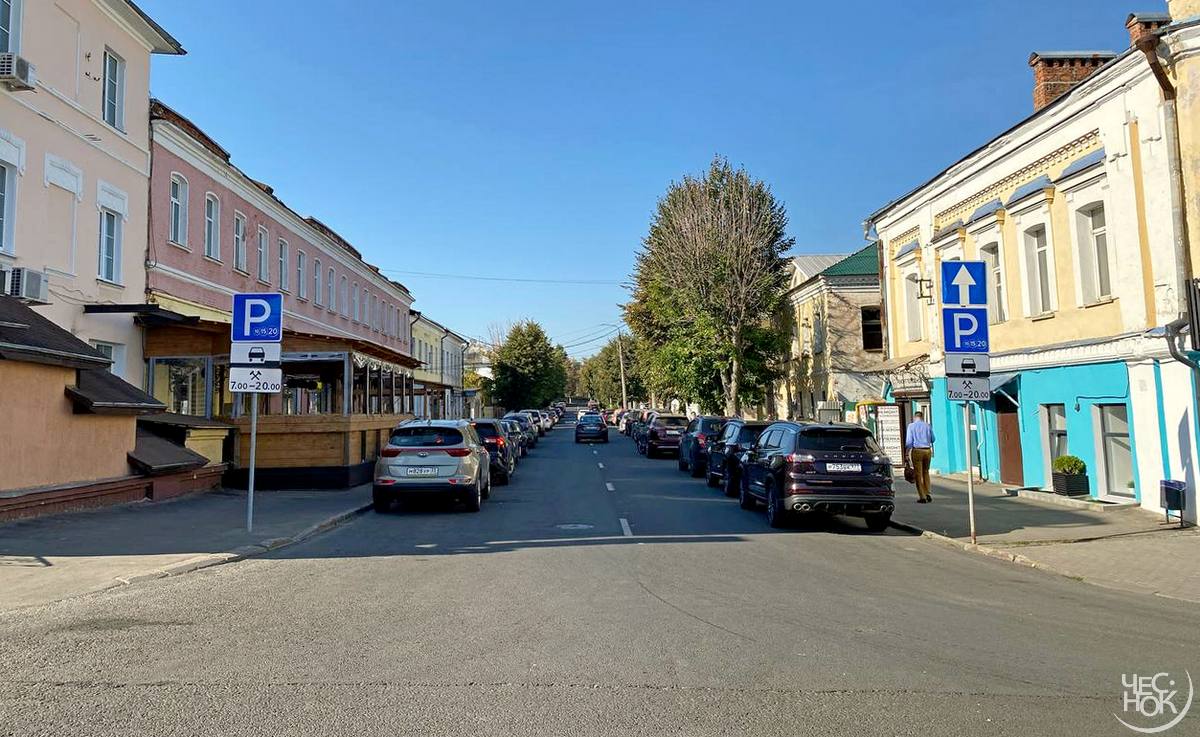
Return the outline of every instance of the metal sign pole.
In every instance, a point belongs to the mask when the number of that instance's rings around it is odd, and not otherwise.
[[[975,512],[971,434],[970,430],[971,422],[972,403],[968,401],[964,403],[964,439],[966,468],[968,477],[967,482],[968,504],[970,535],[972,544],[977,544]]]
[[[252,532],[255,482],[256,446],[257,434],[258,394],[252,394],[250,455],[249,462],[248,493],[246,516],[246,526],[247,532]]]

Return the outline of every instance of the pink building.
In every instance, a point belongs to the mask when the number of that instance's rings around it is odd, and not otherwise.
[[[407,289],[364,261],[357,250],[317,218],[300,216],[274,195],[270,186],[251,178],[231,163],[229,153],[183,116],[155,99],[151,104],[150,236],[147,257],[147,301],[158,307],[144,315],[147,390],[174,412],[245,424],[250,397],[227,391],[231,295],[240,292],[281,292],[284,296],[283,393],[260,396],[258,483],[277,487],[355,484],[368,479],[374,459],[392,427],[412,409],[412,345],[409,312],[413,299]],[[234,454],[237,465],[247,456],[247,432]]]

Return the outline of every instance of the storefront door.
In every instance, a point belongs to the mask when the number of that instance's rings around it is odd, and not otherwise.
[[[1000,395],[995,395],[1000,461],[1000,475],[1001,483],[1013,486],[1023,486],[1023,459],[1019,423],[1016,406],[1006,398]]]

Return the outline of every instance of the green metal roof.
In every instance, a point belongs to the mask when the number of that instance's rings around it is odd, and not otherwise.
[[[819,273],[823,276],[860,276],[878,275],[879,271],[878,254],[878,243],[874,243],[830,266]]]

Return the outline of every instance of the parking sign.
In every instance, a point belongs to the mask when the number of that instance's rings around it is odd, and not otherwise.
[[[990,349],[987,308],[970,308],[948,307],[943,309],[943,330],[944,350],[948,353],[988,353]]]
[[[249,393],[279,393],[282,389],[282,373],[280,359],[280,344],[282,340],[282,293],[240,293],[233,295],[231,337],[231,358],[228,375],[229,391]]]
[[[282,293],[239,293],[233,295],[233,303],[231,331],[231,341],[236,342],[253,342],[257,343],[282,341]]]

